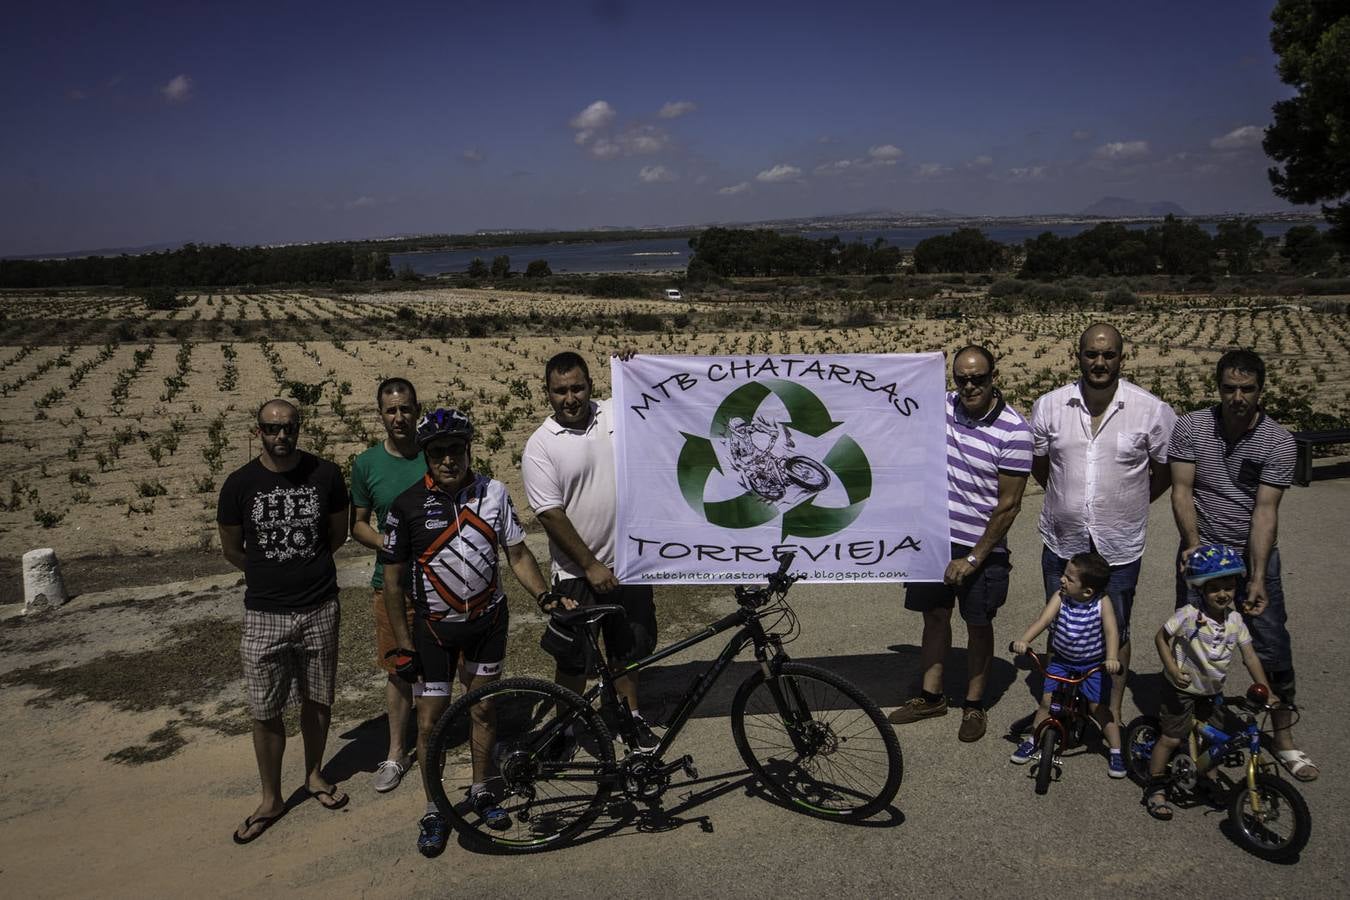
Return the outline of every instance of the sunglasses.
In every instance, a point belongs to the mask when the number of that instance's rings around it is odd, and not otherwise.
[[[298,434],[299,427],[299,423],[267,423],[259,422],[258,427],[265,435],[274,436],[284,433],[290,435]]]
[[[467,450],[468,444],[447,444],[445,445],[429,445],[424,448],[424,454],[429,461],[439,461],[446,458],[457,457],[464,453]]]
[[[953,375],[953,381],[957,387],[964,387],[968,385],[972,385],[976,387],[982,387],[990,383],[992,376],[992,372],[987,372],[982,374],[968,375]]]

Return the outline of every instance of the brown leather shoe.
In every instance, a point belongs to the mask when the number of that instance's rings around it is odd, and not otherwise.
[[[893,724],[906,724],[925,719],[938,717],[946,714],[948,710],[948,704],[945,696],[935,702],[929,702],[920,695],[912,698],[891,713],[887,720]]]
[[[985,711],[979,708],[964,708],[962,712],[962,721],[958,733],[959,740],[968,743],[980,740],[985,735],[987,724],[987,719]]]

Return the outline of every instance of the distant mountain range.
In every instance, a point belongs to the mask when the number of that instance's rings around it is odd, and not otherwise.
[[[1100,199],[1083,210],[1078,215],[1090,217],[1115,218],[1142,217],[1140,218],[1163,217],[1167,215],[1185,217],[1190,214],[1177,204],[1169,201],[1138,201],[1120,197],[1108,196]]]

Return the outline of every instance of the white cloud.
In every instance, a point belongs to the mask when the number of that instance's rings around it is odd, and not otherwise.
[[[694,112],[697,108],[697,104],[691,101],[672,101],[664,104],[661,108],[658,114],[660,118],[667,119],[673,119]]]
[[[1084,141],[1090,139],[1092,136],[1092,132],[1085,129],[1075,129],[1071,134],[1072,139],[1076,141]]]
[[[367,195],[363,195],[351,200],[347,201],[343,204],[345,209],[356,209],[367,208],[376,205],[377,201],[372,197]]]
[[[1134,141],[1125,141],[1109,142],[1098,147],[1093,153],[1096,158],[1106,160],[1124,160],[1135,159],[1149,154],[1150,148],[1148,141],[1138,140]]]
[[[190,98],[193,86],[192,78],[185,74],[179,74],[174,77],[160,89],[161,94],[171,103],[179,103],[184,102]]]
[[[968,168],[988,168],[993,164],[993,160],[991,156],[987,155],[979,155],[966,164]]]
[[[670,138],[664,131],[650,124],[633,124],[617,130],[613,127],[617,116],[615,109],[605,101],[597,100],[572,118],[568,125],[575,130],[574,142],[577,146],[584,147],[589,155],[597,159],[610,159],[622,156],[655,154],[663,150],[670,144]]]
[[[779,164],[760,172],[756,176],[757,181],[772,183],[797,180],[803,172],[800,168],[786,164]]]
[[[484,157],[481,151],[474,147],[470,147],[463,150],[461,154],[462,161],[471,164],[477,164],[483,162]]]
[[[951,168],[942,164],[933,162],[920,164],[915,171],[916,177],[926,180],[939,178],[947,175],[953,172]]]
[[[646,166],[641,169],[639,173],[639,178],[646,183],[651,183],[672,182],[678,179],[678,175],[662,165],[655,165],[653,166]]]
[[[1018,167],[1008,169],[1009,179],[1016,182],[1035,181],[1043,180],[1045,178],[1047,167],[1042,165],[1040,166]]]
[[[616,157],[622,153],[622,148],[608,137],[601,137],[594,142],[588,149],[589,154],[598,159],[610,159]]]
[[[626,154],[636,155],[657,153],[666,148],[669,143],[669,137],[662,131],[654,126],[648,125],[635,125],[626,129],[618,135],[618,143]]]
[[[609,125],[616,116],[616,111],[605,100],[597,100],[576,115],[569,123],[572,128],[587,132],[593,132]]]
[[[817,165],[813,171],[816,175],[831,176],[844,174],[856,167],[857,161],[847,159],[843,159]]]
[[[741,182],[737,184],[718,189],[718,193],[722,195],[733,195],[742,193],[749,190],[751,186],[748,182]]]
[[[894,165],[897,161],[903,157],[903,151],[899,148],[891,144],[886,144],[871,147],[868,152],[869,158],[883,165]]]
[[[1258,146],[1261,144],[1264,132],[1259,126],[1251,125],[1246,125],[1237,128],[1224,135],[1215,138],[1210,141],[1210,147],[1216,150],[1225,151],[1240,150]]]

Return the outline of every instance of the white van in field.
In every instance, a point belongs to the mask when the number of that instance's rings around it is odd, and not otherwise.
[[[677,289],[664,289],[664,295],[665,299],[671,301],[678,301],[682,300],[682,293]]]

